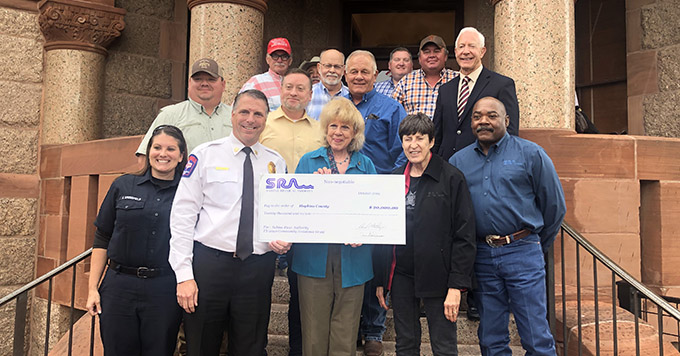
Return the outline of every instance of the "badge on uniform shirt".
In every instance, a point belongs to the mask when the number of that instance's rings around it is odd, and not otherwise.
[[[271,161],[270,161],[267,166],[268,167],[268,171],[271,175],[272,174],[276,173],[276,168],[275,164]]]
[[[188,158],[187,163],[184,169],[182,176],[185,177],[190,177],[195,169],[197,165],[198,159],[195,155],[191,154]]]

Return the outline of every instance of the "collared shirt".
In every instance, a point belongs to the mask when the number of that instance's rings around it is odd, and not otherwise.
[[[425,72],[421,69],[415,70],[403,77],[396,86],[392,97],[402,104],[408,114],[413,114],[421,112],[432,118],[434,115],[439,88],[444,84],[457,77],[459,73],[452,70],[444,68],[440,73],[440,78],[433,88],[426,82]]]
[[[242,87],[239,92],[251,89],[256,89],[262,91],[268,99],[269,109],[270,112],[275,110],[281,106],[281,98],[280,100],[282,80],[284,78],[269,68],[267,72],[252,76]]]
[[[301,119],[294,121],[287,116],[281,107],[269,114],[266,122],[266,126],[260,137],[260,143],[274,150],[282,155],[290,172],[294,171],[301,157],[306,153],[321,147],[322,143],[321,139],[322,134],[319,128],[319,122],[311,118],[305,114]]]
[[[178,283],[193,279],[192,261],[194,240],[209,247],[227,252],[235,252],[241,208],[241,198],[243,187],[243,166],[246,155],[242,150],[244,146],[233,134],[225,138],[200,145],[189,157],[189,161],[180,181],[174,200],[170,217],[171,234],[169,262],[176,274]],[[286,173],[285,162],[279,154],[257,142],[252,148],[251,160],[253,168],[254,192],[258,192],[260,177],[267,173]],[[258,242],[258,194],[254,194],[254,207],[253,254],[263,254],[271,250],[266,242]]]
[[[483,66],[481,65],[466,77],[468,77],[469,78],[468,83],[469,93],[473,93],[472,92],[477,81],[480,75],[483,68]],[[462,80],[467,76],[465,75],[461,73],[458,77],[458,90],[456,98],[457,101],[460,96],[460,92],[462,84]]]
[[[355,248],[348,245],[341,245],[341,280],[343,288],[360,285],[373,278],[373,270],[371,254],[372,250],[371,245],[365,244]],[[291,267],[294,272],[308,277],[321,278],[326,277],[326,270],[328,251],[328,244],[315,243],[294,244],[294,256]],[[303,155],[295,173],[302,174],[310,174],[316,172],[319,168],[330,167],[326,146]],[[370,159],[362,154],[356,152],[352,154],[345,174],[375,174],[376,170]],[[338,194],[343,194],[339,189]]]
[[[171,206],[178,185],[180,174],[176,173],[173,181],[161,182],[152,177],[150,168],[143,176],[128,174],[119,177],[113,182],[104,199],[94,224],[103,235],[111,237],[108,241],[95,239],[94,248],[106,248],[108,258],[122,265],[132,267],[171,268],[168,263],[170,231],[169,219]]]
[[[211,115],[208,115],[202,105],[190,99],[188,99],[182,102],[162,108],[148,130],[136,152],[138,154],[146,154],[147,145],[155,128],[161,125],[172,125],[178,127],[182,132],[187,143],[187,149],[189,153],[200,144],[228,136],[231,132],[232,128],[231,119],[231,106],[221,103],[216,107]]]
[[[327,103],[334,97],[339,96],[346,97],[349,92],[347,87],[343,84],[339,92],[332,96],[322,82],[318,82],[312,86],[312,97],[310,102],[307,107],[307,114],[314,119],[318,121],[321,112],[326,103]]]
[[[394,81],[390,78],[384,81],[380,82],[379,82],[374,85],[374,89],[379,93],[380,93],[389,97],[392,97],[392,95],[395,89]]]
[[[478,141],[460,151],[451,157],[449,162],[462,171],[465,176],[471,195],[475,212],[477,237],[482,238],[487,235],[506,235],[525,229],[539,235],[544,250],[550,246],[558,231],[566,211],[564,196],[562,187],[552,162],[544,150],[533,142],[507,134],[489,149],[488,154],[484,155]]]
[[[373,162],[378,173],[381,174],[388,174],[406,162],[398,132],[399,126],[406,114],[403,107],[393,99],[372,90],[363,96],[362,100],[356,106],[364,118],[365,122],[365,142],[360,152],[369,157]],[[352,101],[351,94],[348,93],[346,97]]]

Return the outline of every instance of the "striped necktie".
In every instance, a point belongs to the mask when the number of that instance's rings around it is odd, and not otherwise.
[[[462,80],[462,82],[460,90],[460,94],[458,100],[458,121],[460,122],[462,119],[462,115],[465,109],[466,104],[469,97],[470,92],[468,84],[469,80],[469,76],[465,76]]]
[[[252,148],[246,146],[242,150],[246,155],[243,167],[243,184],[241,210],[237,235],[236,252],[236,256],[242,260],[247,258],[253,253],[253,236],[254,214],[254,198],[253,175],[253,169],[250,155]]]

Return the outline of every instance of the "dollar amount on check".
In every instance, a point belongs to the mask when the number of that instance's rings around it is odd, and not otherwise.
[[[295,174],[291,175],[269,174],[262,177],[259,186],[259,204],[258,215],[259,240],[266,242],[274,240],[301,243],[353,243],[376,244],[405,244],[405,215],[404,188],[405,184],[403,175],[335,175]]]

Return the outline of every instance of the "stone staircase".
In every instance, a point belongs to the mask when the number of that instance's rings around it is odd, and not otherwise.
[[[272,303],[269,327],[269,343],[267,349],[269,356],[288,356],[288,333],[287,314],[289,295],[288,285],[286,277],[276,276],[272,290]],[[460,356],[480,355],[477,334],[478,322],[467,321],[466,312],[462,311],[457,323],[458,352]],[[390,356],[395,355],[395,335],[393,325],[392,311],[390,310],[387,315],[386,325],[387,329],[384,335],[384,356]],[[433,356],[429,341],[429,334],[426,319],[421,317],[422,337],[421,354],[425,356]],[[511,317],[510,325],[511,347],[514,355],[523,355],[524,351],[520,345],[520,341],[513,318]],[[357,350],[357,356],[363,355],[362,350]]]

